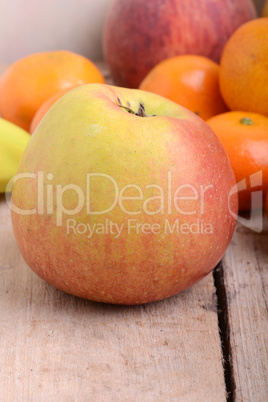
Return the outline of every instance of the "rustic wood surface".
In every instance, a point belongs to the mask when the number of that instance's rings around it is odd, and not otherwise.
[[[224,281],[226,289],[230,330],[230,339],[232,354],[234,381],[236,385],[236,389],[235,393],[238,401],[249,401],[260,402],[268,400],[268,313],[267,309],[268,277],[268,233],[265,229],[261,234],[257,234],[239,224],[231,243],[223,260],[224,272]]]
[[[225,401],[229,394],[229,400],[246,401],[264,401],[268,399],[267,360],[267,305],[268,231],[256,234],[238,225],[233,239],[219,268],[193,287],[172,298],[152,304],[132,307],[114,306],[91,302],[68,295],[51,287],[35,275],[22,259],[13,236],[9,210],[5,202],[4,196],[0,196],[0,354],[0,401],[195,401]],[[108,83],[112,83],[107,68],[102,62],[100,66]]]

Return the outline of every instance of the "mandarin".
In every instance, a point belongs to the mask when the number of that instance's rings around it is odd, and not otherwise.
[[[240,210],[250,210],[252,206],[251,203],[251,196],[252,192],[263,191],[263,202],[268,189],[268,117],[258,114],[249,112],[231,111],[211,118],[206,122],[213,130],[218,137],[229,157],[232,167],[234,171],[237,183],[242,182],[245,178],[247,187],[245,190],[238,192]],[[259,171],[261,175],[252,176]],[[255,205],[256,209],[262,205]]]
[[[182,105],[198,115],[205,120],[215,115],[227,111],[228,109],[223,100],[219,88],[219,65],[211,60],[205,57],[194,55],[183,55],[167,59],[161,62],[153,68],[140,84],[140,89],[156,93]]]
[[[268,18],[259,18],[244,24],[239,28],[235,32],[229,39],[224,48],[220,64],[220,90],[225,101],[231,110],[239,110],[255,112],[268,116]]]
[[[80,55],[69,51],[59,50],[61,51],[50,51],[33,54],[19,60],[10,66],[5,72],[0,79],[0,114],[6,119],[29,131],[30,124],[36,112],[39,108],[49,97],[63,89],[91,82],[104,83],[104,79],[101,73],[98,69],[91,61]]]

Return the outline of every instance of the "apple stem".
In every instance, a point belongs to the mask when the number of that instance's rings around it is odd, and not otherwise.
[[[144,117],[148,117],[146,113],[145,114],[145,109],[143,104],[141,103],[139,104],[139,108],[137,112],[135,114],[134,110],[127,106],[123,106],[120,101],[118,105],[120,107],[128,111],[128,112],[137,116]]]
[[[137,114],[139,116],[143,117],[147,117],[147,114],[146,116],[144,105],[141,103],[140,102],[139,108]]]

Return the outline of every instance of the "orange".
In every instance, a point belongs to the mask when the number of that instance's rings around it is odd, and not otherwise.
[[[30,128],[30,134],[32,134],[35,130],[42,119],[48,111],[53,105],[58,100],[68,92],[74,88],[76,87],[74,85],[73,87],[67,88],[60,91],[51,96],[50,98],[45,101],[37,111],[31,123]]]
[[[217,135],[229,157],[232,167],[234,171],[237,183],[241,182],[245,178],[245,182],[240,183],[239,187],[245,183],[247,187],[245,190],[238,192],[239,200],[239,210],[248,210],[251,208],[251,196],[252,192],[263,191],[263,202],[268,189],[268,118],[259,114],[250,112],[232,111],[210,118],[207,123]],[[257,208],[261,206],[259,205],[252,205],[252,207]]]
[[[220,65],[220,87],[223,98],[231,110],[239,110],[255,112],[268,116],[268,18],[259,18],[241,25],[229,39],[224,48]]]
[[[267,193],[265,205],[265,210],[267,218],[268,218],[268,193]]]
[[[193,55],[181,55],[183,56],[172,57],[161,62],[152,69],[140,84],[140,89],[156,93],[182,105],[198,115],[205,120],[217,114],[222,113],[228,110],[221,96],[219,88],[219,65],[205,57]]]
[[[0,114],[6,119],[29,131],[30,125],[35,113],[44,102],[55,93],[66,88],[92,82],[104,83],[104,79],[97,67],[89,60],[82,56],[71,52],[62,50],[63,51],[52,51],[33,54],[21,59],[10,66],[0,79]]]

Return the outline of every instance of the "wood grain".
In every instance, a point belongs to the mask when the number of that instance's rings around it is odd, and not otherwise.
[[[225,401],[225,387],[222,366],[213,281],[211,274],[198,284],[177,296],[160,302],[134,307],[115,306],[90,302],[68,295],[53,288],[40,279],[31,271],[23,260],[18,250],[13,236],[8,207],[2,198],[0,205],[0,265],[1,363],[0,387],[2,401],[55,401],[84,401],[88,400],[107,401],[205,401]]]
[[[247,401],[262,402],[268,399],[268,316],[267,307],[268,277],[268,232],[257,234],[242,226],[238,225],[232,241],[223,260],[224,272],[224,280],[226,288],[228,307],[228,312],[230,327],[230,338],[232,353],[233,367],[233,371],[236,388],[235,393],[237,401]]]

